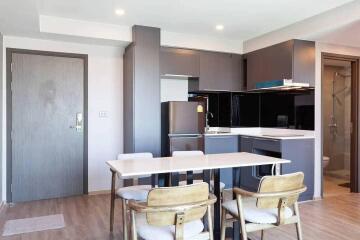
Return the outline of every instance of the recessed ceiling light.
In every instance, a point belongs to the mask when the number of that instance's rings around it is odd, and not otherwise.
[[[224,26],[220,24],[219,24],[215,26],[215,29],[220,31],[224,29]]]
[[[125,14],[125,10],[123,9],[119,9],[121,8],[117,9],[116,8],[115,13],[120,16],[121,16]]]

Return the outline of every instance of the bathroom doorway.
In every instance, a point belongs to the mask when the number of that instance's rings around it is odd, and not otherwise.
[[[338,195],[351,192],[358,192],[358,177],[357,151],[358,131],[357,132],[358,107],[358,76],[359,62],[358,58],[328,54],[323,54],[322,59],[322,151],[323,155],[322,168],[323,177],[322,188],[323,197]]]

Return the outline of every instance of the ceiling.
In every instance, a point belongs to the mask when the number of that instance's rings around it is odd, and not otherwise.
[[[111,24],[130,26],[135,24],[158,27],[166,31],[180,33],[224,38],[241,41],[247,40],[319,14],[347,3],[352,0],[323,0],[319,1],[309,0],[225,0],[219,1],[209,0],[84,0],[0,0],[0,32],[6,35],[15,35],[35,37],[45,36],[39,32],[39,15],[44,15]],[[126,12],[124,16],[118,16],[114,13],[116,8],[123,8]],[[214,29],[216,24],[224,24],[224,31],[218,31]]]

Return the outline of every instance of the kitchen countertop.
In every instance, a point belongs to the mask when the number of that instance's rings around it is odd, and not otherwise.
[[[273,139],[283,140],[298,139],[314,139],[315,135],[314,131],[308,130],[286,129],[274,128],[249,127],[251,128],[210,128],[209,131],[220,132],[218,133],[205,133],[204,136],[209,136],[213,137],[220,136],[228,136],[237,135],[255,137]]]

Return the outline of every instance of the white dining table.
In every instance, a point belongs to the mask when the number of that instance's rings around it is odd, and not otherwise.
[[[214,174],[214,193],[218,200],[215,204],[214,209],[214,239],[220,239],[220,214],[221,210],[220,193],[220,169],[231,168],[233,169],[233,187],[240,187],[240,168],[245,167],[265,165],[274,165],[274,174],[278,175],[281,171],[281,164],[290,163],[290,160],[243,152],[239,152],[237,153],[210,154],[199,156],[189,156],[163,157],[143,159],[111,160],[106,162],[112,173],[112,179],[114,184],[116,174],[122,178],[134,178],[146,175],[175,174],[181,172],[202,170],[203,171],[212,170]],[[115,197],[115,184],[112,185],[112,197]],[[207,177],[205,181],[209,182],[211,178]],[[177,186],[178,183],[173,184]]]

